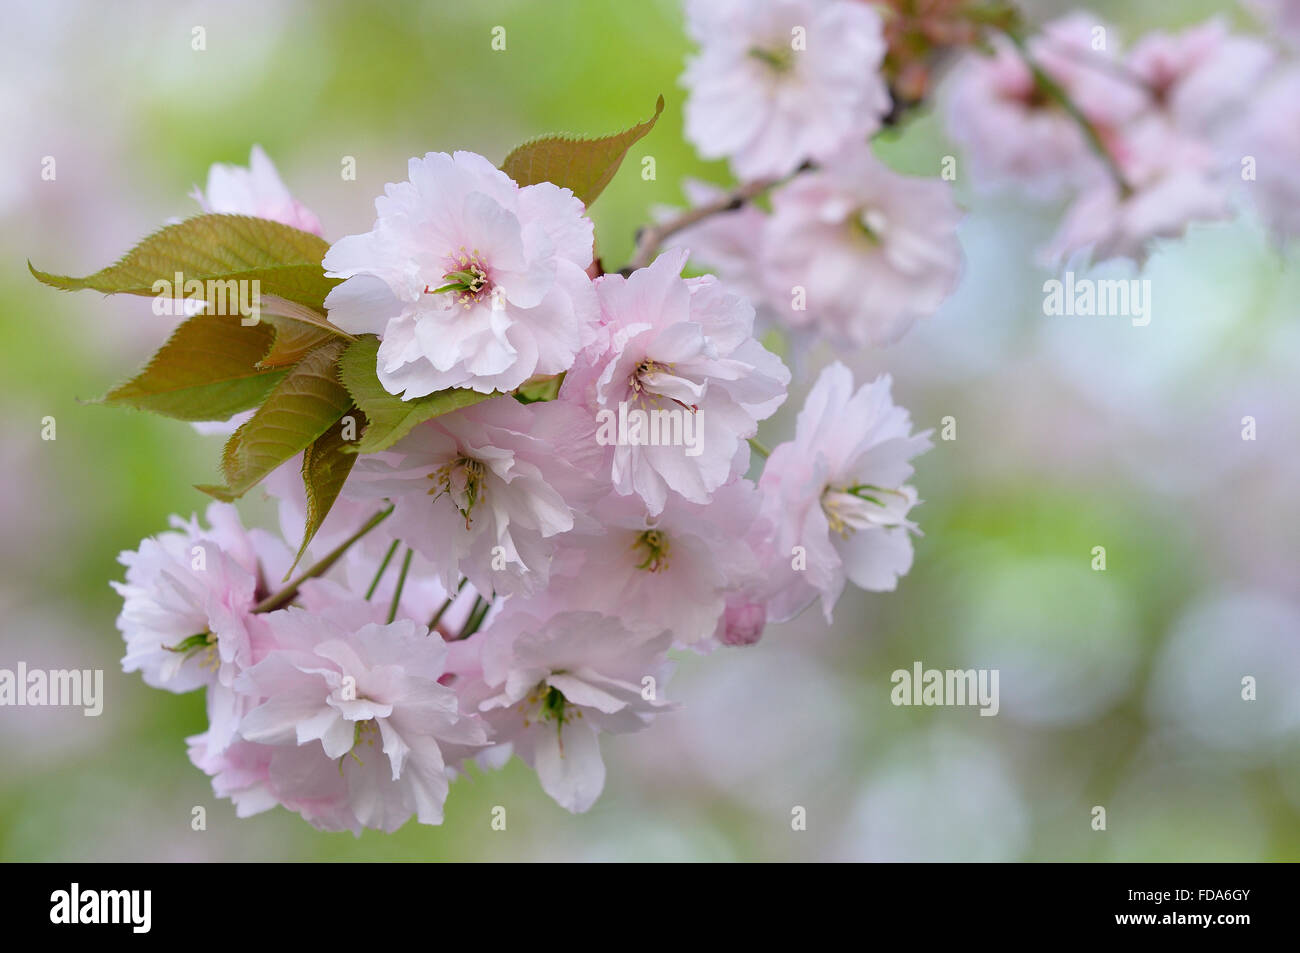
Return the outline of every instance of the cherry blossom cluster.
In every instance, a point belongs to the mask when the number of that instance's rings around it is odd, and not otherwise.
[[[712,276],[683,278],[686,252],[670,249],[643,268],[593,277],[593,225],[573,193],[548,183],[521,187],[480,155],[462,152],[412,159],[407,181],[386,187],[372,230],[335,241],[323,264],[340,282],[325,302],[331,322],[351,333],[379,337],[377,376],[387,391],[410,400],[454,388],[493,396],[421,423],[386,451],[361,456],[308,552],[319,563],[286,588],[307,505],[294,459],[271,474],[264,487],[279,503],[281,534],[243,527],[234,507],[223,502],[122,554],[124,665],[154,687],[180,692],[206,688],[210,729],[189,741],[191,758],[244,816],[281,804],[324,830],[396,829],[409,819],[439,824],[450,781],[472,761],[485,768],[517,755],[533,766],[544,790],[569,811],[586,811],[604,787],[599,735],[638,730],[672,707],[665,695],[672,649],[707,650],[756,643],[768,621],[787,620],[817,600],[828,618],[846,583],[889,591],[912,563],[910,459],[929,445],[891,398],[888,377],[856,389],[846,367],[834,363],[816,380],[791,442],[776,446],[755,481],[750,440],[786,398],[791,373],[753,334],[754,306]],[[208,210],[256,215],[316,230],[316,217],[292,198],[260,149],[248,169],[215,166],[198,201]],[[524,401],[521,384],[556,380],[554,398]],[[686,439],[638,440],[627,421],[638,422]]]
[[[1060,266],[1082,257],[1094,262],[1123,257],[1142,263],[1157,240],[1180,237],[1191,223],[1224,220],[1247,202],[1281,240],[1295,235],[1300,225],[1300,183],[1293,172],[1300,157],[1300,68],[1279,46],[1262,36],[1233,32],[1221,17],[1176,32],[1152,31],[1124,47],[1119,32],[1092,13],[1078,11],[1048,23],[1024,40],[1005,35],[992,37],[990,55],[968,55],[953,74],[947,112],[949,132],[966,151],[978,185],[987,189],[1013,188],[1039,200],[1066,197],[1071,201],[1057,232],[1041,251],[1044,262]],[[1297,4],[1274,3],[1266,13],[1296,17]]]
[[[1057,233],[1040,252],[1049,267],[1125,257],[1142,264],[1158,240],[1178,237],[1194,222],[1223,220],[1248,203],[1281,240],[1300,231],[1300,136],[1300,68],[1279,45],[1258,35],[1234,33],[1220,17],[1176,33],[1151,32],[1124,50],[1119,32],[1092,13],[1076,11],[1031,31],[1015,10],[997,3],[819,0],[700,1],[686,4],[691,32],[700,47],[687,72],[686,132],[704,157],[727,159],[738,177],[764,187],[771,197],[767,208],[705,183],[687,183],[688,198],[722,211],[677,230],[670,241],[690,248],[694,259],[754,302],[762,325],[780,328],[799,345],[817,337],[843,347],[889,345],[940,305],[960,279],[962,256],[954,233],[961,216],[948,185],[967,164],[979,190],[1014,190],[1033,200],[1071,200]],[[933,178],[899,175],[874,155],[868,138],[932,91],[931,75],[943,71],[946,126],[962,157],[937,156]],[[1300,5],[1284,0],[1249,5],[1288,44],[1294,44]]]
[[[891,12],[857,0],[764,0],[754,3],[700,1],[687,3],[689,31],[700,47],[687,68],[686,134],[705,158],[726,158],[737,177],[770,187],[770,212],[751,201],[681,229],[672,239],[756,304],[763,324],[791,331],[800,346],[819,336],[840,347],[883,346],[897,341],[917,319],[932,314],[957,285],[963,259],[955,231],[961,217],[949,183],[938,178],[897,174],[871,153],[870,138],[891,115],[895,102],[881,68],[887,53],[886,22]],[[690,181],[686,194],[696,205],[720,198],[718,189]]]
[[[1000,4],[843,0],[687,0],[687,28],[697,47],[684,70],[686,134],[703,157],[728,160],[738,186],[686,182],[687,210],[658,210],[627,269],[606,273],[594,254],[594,226],[576,192],[547,180],[523,184],[474,152],[427,153],[377,199],[373,228],[332,242],[322,264],[333,285],[319,320],[353,340],[376,341],[373,378],[402,407],[448,399],[380,451],[360,454],[316,534],[303,533],[314,507],[291,458],[262,484],[279,505],[280,534],[244,528],[233,506],[223,502],[122,554],[124,668],[171,692],[206,689],[209,730],[189,740],[191,758],[243,817],[281,804],[323,830],[394,830],[410,819],[439,824],[452,779],[520,756],[562,808],[585,812],[605,787],[599,736],[640,730],[673,707],[666,693],[674,652],[754,645],[766,629],[817,604],[828,623],[847,582],[867,591],[892,591],[913,561],[913,460],[931,446],[893,399],[889,375],[862,385],[835,359],[812,380],[789,439],[766,451],[756,434],[787,398],[792,372],[758,337],[804,356],[816,340],[839,350],[889,346],[954,292],[963,264],[951,175],[903,176],[875,155],[872,138],[932,96],[939,65],[956,61],[946,81],[950,129],[980,183],[1073,202],[1046,256],[1143,259],[1153,241],[1227,214],[1247,157],[1261,215],[1283,236],[1300,225],[1294,168],[1300,161],[1300,77],[1272,46],[1213,21],[1177,34],[1151,33],[1122,53],[1115,32],[1082,12],[1029,31]],[[266,218],[319,236],[320,220],[292,196],[265,155],[255,148],[249,169],[215,166],[197,199],[206,212]]]

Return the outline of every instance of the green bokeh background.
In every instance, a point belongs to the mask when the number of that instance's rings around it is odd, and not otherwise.
[[[1197,427],[1234,429],[1242,411],[1226,390],[1220,406],[1196,388],[1205,368],[1192,357],[1161,378],[1160,399],[1175,411],[1148,440],[1122,408],[1065,386],[1044,355],[1038,273],[1029,258],[1057,212],[977,197],[959,175],[957,191],[978,221],[966,276],[986,292],[955,300],[937,321],[994,350],[986,369],[944,375],[923,352],[939,331],[878,355],[841,355],[865,374],[893,371],[896,395],[923,428],[955,414],[960,434],[919,461],[922,529],[914,570],[893,595],[847,594],[831,631],[810,613],[749,649],[682,660],[675,727],[605,741],[611,781],[592,813],[574,818],[552,805],[520,762],[455,783],[442,828],[408,826],[395,835],[322,835],[283,810],[240,821],[187,760],[183,738],[205,728],[202,696],[158,693],[118,670],[116,554],[207,502],[192,486],[212,478],[220,442],[176,422],[81,403],[119,381],[166,336],[146,302],[60,294],[31,281],[24,264],[80,275],[106,264],[166,218],[195,211],[186,194],[215,160],[243,164],[259,142],[332,239],[369,228],[383,183],[404,179],[407,156],[466,148],[499,161],[514,144],[543,132],[607,133],[648,117],[660,92],[668,109],[593,209],[599,252],[609,268],[625,262],[651,206],[680,203],[683,177],[728,181],[725,164],[701,162],[683,139],[679,77],[689,46],[674,2],[626,2],[14,4],[6,0],[4,172],[0,328],[0,460],[6,473],[0,602],[0,666],[104,668],[105,715],[0,708],[0,860],[795,859],[892,856],[1009,859],[1294,859],[1300,856],[1296,719],[1262,741],[1223,751],[1188,742],[1150,702],[1173,628],[1207,594],[1245,589],[1296,605],[1294,453],[1274,443],[1221,482],[1193,492],[1143,477],[1133,457],[1196,466]],[[1261,400],[1295,404],[1294,275],[1248,224],[1195,235],[1163,258],[1154,276],[1214,275],[1212,302],[1223,344],[1203,347],[1218,381],[1253,382],[1267,354]],[[988,665],[990,644],[1089,680],[1093,711],[1060,723],[950,709],[914,710],[889,705],[889,673],[918,659],[936,668]],[[931,175],[950,146],[935,115],[923,114],[880,149],[897,169]],[[1177,27],[1219,10],[1249,25],[1232,4],[1129,5],[1094,5],[1129,36],[1150,26]],[[762,432],[768,444],[784,439],[812,372],[831,355],[818,350],[801,370],[794,398]],[[274,525],[265,499],[240,504],[249,521]],[[1256,671],[1264,691],[1295,698],[1297,688]],[[1089,810],[1100,803],[1111,813],[1107,832],[1091,831]],[[1295,673],[1298,633],[1290,630],[1279,649]],[[790,830],[791,806],[809,808],[808,831]],[[490,830],[491,806],[508,807],[508,831]],[[1089,552],[1107,546],[1108,572],[1092,573]],[[508,49],[492,51],[490,30],[504,25]],[[58,160],[55,182],[39,178],[45,155]],[[57,440],[39,439],[44,416],[57,419]],[[342,157],[356,157],[356,181],[341,180]],[[207,830],[191,830],[193,807],[207,809]],[[206,28],[206,50],[191,49],[193,27]],[[656,179],[639,175],[643,156],[655,158]]]

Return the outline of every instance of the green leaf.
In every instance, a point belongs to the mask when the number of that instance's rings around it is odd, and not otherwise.
[[[325,314],[314,309],[272,295],[263,297],[260,318],[275,328],[275,340],[270,350],[260,362],[263,367],[274,368],[295,364],[307,353],[327,341],[336,338],[352,341],[354,337],[329,322]]]
[[[263,315],[263,322],[275,329],[274,340],[269,350],[259,362],[260,367],[268,369],[286,368],[297,363],[308,353],[326,342],[337,338],[329,332],[290,320],[282,320],[277,317]]]
[[[201,490],[219,499],[230,501],[241,496],[282,463],[317,440],[352,407],[352,400],[338,379],[336,363],[347,343],[342,340],[325,343],[306,355],[278,384],[258,411],[236,431],[225,447],[221,464],[226,486],[199,486]]]
[[[306,495],[307,509],[303,540],[290,571],[298,564],[328,514],[357,459],[357,454],[348,449],[355,441],[355,435],[364,429],[365,419],[362,413],[354,407],[337,421],[320,437],[304,450],[301,470]]]
[[[421,422],[499,395],[494,393],[481,393],[466,389],[449,389],[411,400],[402,400],[399,396],[388,393],[379,382],[376,371],[379,340],[372,336],[365,336],[349,345],[339,362],[340,376],[348,392],[369,421],[363,437],[354,447],[354,453],[368,453],[383,450],[391,446]]]
[[[42,283],[64,290],[97,290],[108,294],[121,293],[147,296],[172,295],[177,274],[182,275],[182,287],[173,292],[178,297],[184,294],[184,283],[196,280],[204,284],[202,292],[193,296],[210,302],[210,307],[227,299],[221,313],[238,313],[229,306],[231,296],[238,302],[238,286],[228,286],[225,282],[259,281],[261,295],[275,295],[296,303],[323,310],[325,296],[339,281],[325,276],[322,261],[329,244],[316,235],[265,219],[233,215],[201,215],[164,228],[147,237],[115,264],[83,278],[55,275],[41,271],[28,263],[30,272]],[[250,285],[244,298],[252,294]]]
[[[593,139],[583,139],[560,136],[547,136],[526,143],[511,151],[500,168],[521,186],[547,181],[570,189],[588,208],[613,178],[630,147],[651,131],[664,107],[663,95],[658,98],[654,115],[644,122],[617,134]]]
[[[271,346],[275,330],[265,323],[244,327],[236,316],[198,314],[181,325],[138,375],[110,391],[101,401],[106,404],[128,406],[188,421],[222,420],[260,404],[285,375],[284,371],[258,367]]]
[[[560,374],[531,379],[519,387],[514,393],[515,399],[524,404],[556,400],[565,376],[564,372]]]

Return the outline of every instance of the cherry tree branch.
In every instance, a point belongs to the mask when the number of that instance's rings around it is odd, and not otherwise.
[[[621,271],[626,274],[649,265],[664,242],[673,235],[716,214],[737,210],[779,183],[780,179],[760,179],[742,185],[716,200],[686,210],[660,223],[645,226],[637,231],[636,248],[632,261]]]

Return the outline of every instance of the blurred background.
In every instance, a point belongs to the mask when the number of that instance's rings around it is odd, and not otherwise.
[[[769,631],[757,646],[683,659],[669,693],[685,706],[641,734],[606,739],[607,792],[588,815],[573,817],[552,804],[520,762],[454,783],[443,828],[408,825],[396,835],[321,834],[283,809],[240,821],[187,759],[184,738],[205,728],[202,695],[170,696],[120,672],[116,554],[165,527],[169,513],[202,511],[222,439],[161,418],[81,404],[125,377],[165,339],[173,319],[152,316],[149,300],[61,294],[36,284],[25,265],[82,275],[109,263],[166,219],[198,211],[188,194],[215,160],[246,165],[251,144],[263,145],[295,195],[321,217],[328,239],[368,229],[384,182],[403,180],[408,156],[467,148],[499,161],[514,144],[543,132],[612,133],[648,116],[662,91],[669,107],[592,210],[606,267],[622,265],[651,205],[680,203],[684,176],[729,182],[724,164],[700,162],[682,138],[680,73],[689,47],[673,0],[438,3],[4,3],[0,95],[0,375],[0,668],[103,668],[107,700],[99,719],[62,709],[0,708],[0,860],[1300,860],[1300,388],[1300,274],[1249,219],[1194,231],[1152,256],[1153,318],[1143,329],[1122,318],[1045,318],[1034,250],[1051,234],[1061,209],[979,195],[958,175],[967,268],[959,293],[891,350],[840,356],[865,380],[885,370],[920,429],[955,417],[957,436],[919,459],[916,565],[892,595],[847,591],[830,630],[815,612]],[[1000,669],[1001,713],[890,705],[891,671],[925,667]],[[1182,27],[1218,12],[1246,30],[1253,22],[1232,3],[1132,4],[1118,0],[1091,5],[1130,39],[1145,29]],[[922,113],[879,148],[896,169],[932,175],[951,146],[936,113]],[[786,439],[814,371],[836,354],[809,354],[787,407],[761,431],[768,445]],[[257,490],[240,506],[249,522],[274,523]],[[508,806],[508,831],[490,830],[491,807]],[[1029,3],[1036,23],[1070,7]],[[1244,675],[1258,679],[1257,701],[1240,699]],[[207,808],[207,831],[191,830],[192,807]],[[1091,829],[1093,805],[1106,807],[1107,831]],[[1091,570],[1093,546],[1106,547],[1107,571]],[[1258,439],[1242,441],[1242,417],[1256,418]],[[491,28],[506,27],[506,51],[491,49]],[[807,830],[791,830],[793,807],[807,809]],[[343,156],[356,157],[356,181],[341,179]],[[57,440],[39,438],[45,416],[57,419]],[[644,155],[656,158],[656,180],[638,175]],[[57,179],[41,180],[43,157],[56,157]],[[206,50],[193,50],[194,28],[204,27]]]

